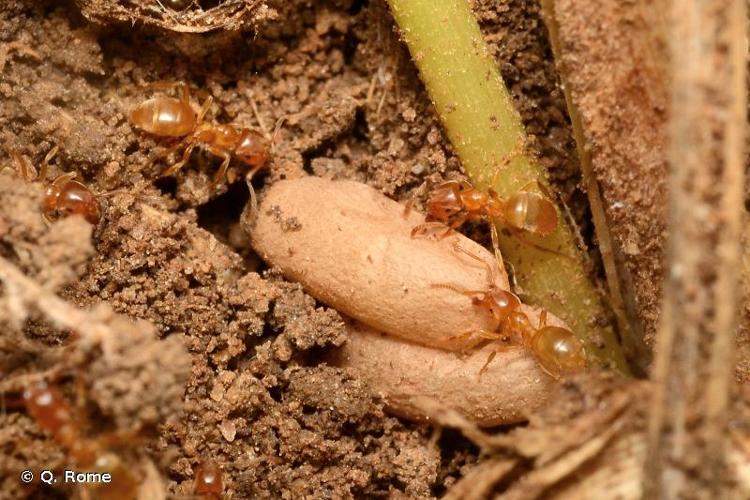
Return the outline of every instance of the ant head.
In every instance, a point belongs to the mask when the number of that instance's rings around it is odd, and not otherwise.
[[[83,216],[86,221],[93,225],[97,225],[101,217],[100,207],[96,197],[87,186],[73,179],[76,173],[68,173],[61,176],[46,189],[42,204],[42,214],[48,221],[75,214]]]
[[[254,168],[258,168],[264,165],[269,158],[271,145],[268,140],[261,134],[253,130],[245,129],[243,133],[239,146],[235,149],[235,155],[238,160],[247,165]]]
[[[504,317],[508,316],[519,308],[521,303],[519,298],[516,295],[509,291],[498,288],[493,286],[489,294],[491,301],[492,308]]]
[[[460,192],[458,187],[452,183],[447,183],[438,187],[431,193],[426,205],[428,213],[436,219],[444,221],[462,211],[463,207],[460,197]]]
[[[43,381],[40,381],[26,388],[23,394],[23,398],[28,414],[33,417],[41,428],[54,433],[58,431],[64,426],[69,425],[73,418],[72,412],[58,389],[54,386],[50,385]]]
[[[218,465],[212,462],[204,461],[195,469],[195,476],[194,493],[199,494],[221,494],[223,487],[222,472]]]

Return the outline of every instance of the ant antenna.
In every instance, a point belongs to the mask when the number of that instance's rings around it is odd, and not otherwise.
[[[281,129],[284,122],[285,122],[287,118],[286,116],[278,119],[275,124],[273,133],[270,138],[272,149],[277,143],[278,135]]]
[[[479,257],[462,246],[457,239],[453,244],[454,251],[460,252],[466,255],[474,260],[478,262],[485,267],[487,273],[488,287],[492,287],[495,286],[497,275],[496,277],[495,271],[490,264],[483,259]],[[502,262],[501,257],[498,263],[502,267]],[[499,257],[496,253],[496,258]],[[503,267],[499,268],[503,270]]]
[[[240,216],[240,220],[243,226],[249,227],[255,220],[257,218],[258,208],[257,196],[251,182],[253,171],[244,178],[248,187],[250,196],[250,203],[245,208]]]

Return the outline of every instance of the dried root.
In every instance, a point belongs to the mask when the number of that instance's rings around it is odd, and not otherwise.
[[[439,426],[456,428],[477,445],[487,457],[450,489],[446,498],[466,498],[469,493],[483,498],[501,482],[505,485],[499,498],[516,500],[538,498],[544,494],[552,498],[611,498],[638,499],[642,493],[642,465],[646,452],[647,396],[653,389],[652,383],[615,380],[610,377],[588,375],[560,385],[558,399],[531,419],[531,425],[505,434],[493,435],[485,433],[463,416],[430,400],[420,401],[422,411]],[[731,419],[736,424],[729,453],[730,474],[739,498],[746,498],[750,491],[750,429],[740,424],[746,420],[749,394],[745,394],[735,405]]]

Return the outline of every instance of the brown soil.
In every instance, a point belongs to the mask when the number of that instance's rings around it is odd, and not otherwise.
[[[60,385],[71,402],[80,386],[90,422],[85,431],[96,437],[114,429],[138,430],[138,444],[126,453],[133,461],[150,459],[172,495],[190,494],[196,464],[209,459],[222,466],[227,492],[237,498],[273,497],[434,496],[456,481],[465,465],[478,461],[478,449],[455,434],[446,432],[434,445],[429,427],[406,423],[383,413],[383,403],[350,373],[323,364],[324,351],[345,341],[342,318],[269,269],[249,249],[237,221],[249,194],[237,171],[230,172],[231,185],[212,197],[207,185],[216,167],[215,158],[197,154],[175,179],[155,179],[162,164],[144,167],[160,147],[159,141],[133,130],[126,120],[127,109],[151,95],[141,84],[158,80],[182,80],[192,85],[195,100],[216,99],[206,119],[271,129],[279,118],[286,117],[269,168],[254,181],[259,190],[280,179],[308,174],[362,180],[400,201],[410,198],[421,184],[462,174],[404,47],[397,40],[387,8],[379,1],[269,2],[263,17],[252,17],[256,31],[222,31],[192,36],[97,16],[99,26],[88,23],[73,2],[6,0],[0,8],[0,43],[13,49],[0,56],[0,147],[21,152],[37,166],[55,143],[61,146],[50,176],[73,170],[97,192],[118,191],[103,200],[104,218],[94,232],[80,219],[62,220],[47,227],[39,218],[40,183],[24,183],[12,174],[0,176],[0,254],[45,287],[80,307],[96,306],[89,320],[116,333],[112,356],[101,359],[70,346],[77,339],[36,310],[19,331],[10,312],[0,309],[0,371],[9,403],[0,414],[0,498],[65,498],[72,492],[39,486],[23,488],[17,478],[20,470],[58,467],[71,461],[62,448],[44,436],[13,400],[30,374],[62,369]],[[538,5],[518,0],[499,1],[474,2],[480,22],[540,155],[588,236],[591,230],[575,172],[575,150]],[[2,167],[11,165],[9,157],[1,156]]]

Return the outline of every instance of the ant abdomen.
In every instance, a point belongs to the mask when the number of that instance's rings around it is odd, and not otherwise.
[[[556,377],[576,373],[586,368],[587,359],[583,343],[568,329],[555,326],[544,326],[532,335],[528,341],[530,349],[540,364],[547,372]]]
[[[546,197],[538,193],[526,191],[520,191],[510,196],[506,201],[506,206],[504,216],[504,221],[513,228],[544,236],[551,233],[556,229],[558,221],[557,216],[557,212],[553,203]]]
[[[196,113],[189,104],[174,98],[164,97],[155,97],[147,100],[133,108],[128,117],[130,123],[146,132],[159,136],[170,137],[182,137],[192,132],[196,124]]]

